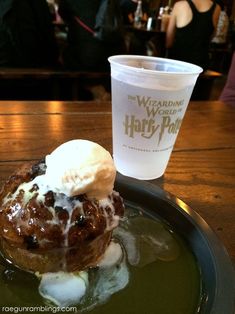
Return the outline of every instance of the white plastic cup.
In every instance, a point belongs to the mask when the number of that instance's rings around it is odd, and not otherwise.
[[[117,171],[127,176],[145,180],[157,178],[164,174],[186,110],[194,87],[198,76],[202,72],[202,68],[192,64],[184,62],[169,59],[143,56],[121,55],[113,56],[108,59],[111,65],[112,91],[112,112],[113,156]]]

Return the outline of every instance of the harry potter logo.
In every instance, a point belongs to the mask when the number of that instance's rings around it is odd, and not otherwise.
[[[134,114],[132,115],[125,115],[125,118],[123,122],[125,135],[134,138],[136,134],[148,139],[152,138],[159,131],[158,138],[158,143],[159,145],[165,132],[169,134],[177,134],[180,128],[182,120],[181,118],[177,117],[174,120],[173,116],[177,113],[182,111],[182,107],[184,103],[184,100],[176,101],[161,101],[155,100],[150,97],[140,96],[129,96],[128,99],[136,102],[139,107],[144,107],[146,111],[147,117],[142,119],[137,118]],[[162,118],[159,124],[155,119],[159,114]]]
[[[163,116],[162,118],[162,122],[161,124],[157,124],[155,120],[151,119],[137,119],[134,115],[128,116],[130,115],[126,115],[125,118],[123,125],[124,125],[125,134],[130,137],[134,138],[135,134],[138,133],[143,137],[144,137],[148,139],[152,137],[156,132],[158,129],[159,131],[159,138],[158,143],[159,145],[162,138],[165,131],[166,131],[170,134],[177,134],[180,128],[182,120],[182,119],[177,118],[174,122],[169,116]]]

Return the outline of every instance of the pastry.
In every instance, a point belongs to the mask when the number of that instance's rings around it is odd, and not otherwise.
[[[0,192],[0,239],[1,251],[5,258],[18,267],[27,271],[43,273],[50,272],[66,271],[70,272],[83,270],[95,266],[102,257],[111,240],[113,229],[118,226],[119,220],[124,214],[124,205],[119,193],[113,190],[116,171],[110,154],[98,144],[84,140],[73,140],[61,145],[43,160],[36,163],[29,163],[25,165],[9,178],[3,186]]]

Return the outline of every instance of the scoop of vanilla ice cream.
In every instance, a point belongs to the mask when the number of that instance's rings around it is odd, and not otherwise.
[[[79,195],[86,193],[89,198],[102,199],[107,197],[111,193],[113,189],[116,171],[112,157],[108,151],[98,144],[87,140],[76,139],[65,143],[56,148],[51,154],[46,156],[46,176],[48,185],[55,191],[71,196]]]

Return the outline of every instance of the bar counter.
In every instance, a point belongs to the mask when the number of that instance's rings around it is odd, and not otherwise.
[[[218,101],[198,101],[190,103],[187,111],[165,175],[158,179],[150,181],[181,199],[196,211],[204,219],[220,238],[228,252],[233,262],[235,262],[235,125],[235,108]],[[15,170],[25,162],[40,159],[62,143],[71,139],[80,138],[96,141],[112,153],[111,102],[83,102],[49,101],[0,101],[0,185]]]

